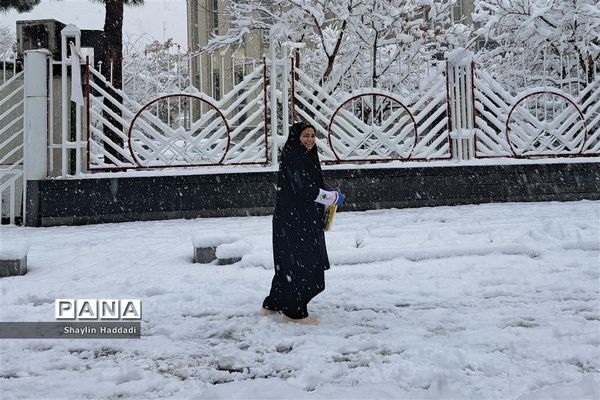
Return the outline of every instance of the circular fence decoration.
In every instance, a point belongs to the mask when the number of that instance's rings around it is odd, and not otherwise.
[[[332,115],[328,129],[328,138],[329,144],[335,156],[338,161],[377,161],[405,159],[409,158],[417,140],[417,131],[415,119],[407,107],[389,94],[378,92],[369,92],[352,96],[341,104]]]
[[[230,143],[230,129],[224,116],[218,108],[209,100],[199,96],[187,94],[175,94],[160,97],[150,102],[140,109],[131,122],[129,132],[129,148],[133,158],[138,167],[147,168],[154,168],[176,166],[196,166],[217,165],[222,163],[227,153]]]
[[[587,130],[584,116],[576,103],[563,93],[558,91],[540,90],[526,94],[519,99],[509,111],[506,123],[506,137],[513,155],[526,157],[533,156],[546,156],[569,155],[581,153],[587,138]]]

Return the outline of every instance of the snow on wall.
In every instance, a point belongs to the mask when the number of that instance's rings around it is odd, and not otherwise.
[[[12,240],[7,240],[3,239],[0,243],[0,260],[18,260],[22,259],[27,256],[30,247],[29,243],[24,241]]]

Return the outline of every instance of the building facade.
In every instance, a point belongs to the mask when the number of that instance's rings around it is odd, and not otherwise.
[[[268,52],[268,43],[259,33],[250,37],[243,46],[237,49],[220,52],[212,56],[202,53],[202,50],[207,44],[212,34],[221,35],[225,33],[229,26],[227,12],[228,0],[187,0],[188,43],[189,47],[195,55],[192,62],[193,85],[217,100],[221,99],[224,93],[229,92],[235,84],[239,83],[246,74],[246,70],[252,67],[247,60],[259,60]]]

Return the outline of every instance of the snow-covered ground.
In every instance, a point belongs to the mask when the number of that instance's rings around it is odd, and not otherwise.
[[[270,217],[200,219],[46,228],[0,227],[0,242],[5,246],[20,240],[30,244],[28,275],[0,279],[0,321],[53,321],[55,298],[141,298],[143,305],[142,340],[0,340],[0,387],[2,399],[160,398],[317,398],[494,399],[600,399],[600,202],[582,201],[565,203],[502,204],[340,213],[327,237],[332,267],[326,274],[327,288],[308,307],[322,322],[318,327],[279,323],[280,316],[261,317],[257,313],[272,278]],[[199,234],[234,233],[252,246],[241,262],[230,266],[192,264],[192,237]]]

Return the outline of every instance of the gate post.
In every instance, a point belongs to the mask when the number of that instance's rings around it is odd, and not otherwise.
[[[35,224],[37,217],[37,193],[34,193],[36,185],[29,188],[28,181],[44,180],[47,176],[48,144],[48,60],[50,53],[47,49],[29,50],[24,53],[24,163],[24,198],[23,225]]]
[[[472,69],[473,68],[472,53],[462,48],[458,48],[450,52],[447,61],[448,99],[449,103],[450,125],[450,136],[452,140],[453,158],[458,161],[472,159],[474,155],[474,137],[475,133],[474,124],[474,109]]]
[[[289,122],[290,108],[290,85],[288,81],[291,76],[289,43],[285,43],[280,47],[282,58],[279,58],[274,44],[271,44],[270,52],[271,64],[271,68],[269,72],[269,82],[271,93],[271,102],[270,106],[272,143],[271,154],[271,164],[277,166],[278,164],[279,135],[278,130],[278,107],[281,106],[281,134],[285,140],[289,134],[290,120]],[[278,89],[281,94],[281,99],[277,98]]]
[[[270,132],[272,137],[271,156],[271,165],[278,166],[278,145],[277,134],[278,136],[277,127],[277,107],[278,103],[277,98],[277,59],[275,45],[271,42],[270,57],[271,67],[269,73],[270,97],[270,109],[269,109],[271,120],[270,122],[271,126]]]
[[[79,64],[79,56],[75,54],[70,54],[70,42],[73,42],[75,50],[79,52],[81,47],[81,31],[77,26],[70,24],[61,30],[61,176],[65,177],[71,174],[79,174],[81,171],[81,143],[82,133],[81,112],[82,104],[76,104],[75,111],[75,131],[73,136],[70,120],[72,109],[71,93],[74,91],[73,86],[76,82],[80,82],[80,76],[76,76],[77,72],[73,66],[73,62]],[[69,64],[71,67],[70,81],[71,91],[69,91]]]

